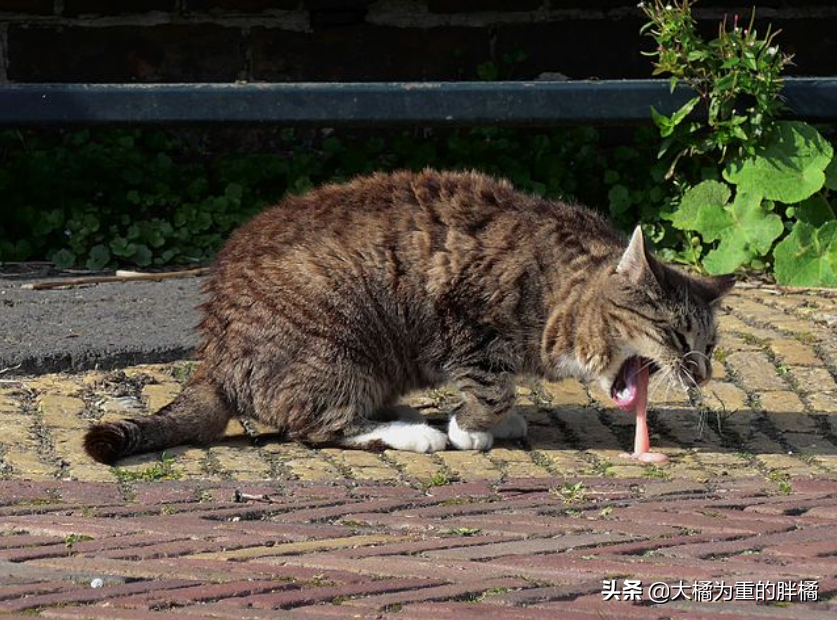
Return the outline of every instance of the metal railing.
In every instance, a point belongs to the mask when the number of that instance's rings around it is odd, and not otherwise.
[[[246,83],[128,84],[47,84],[21,83],[0,85],[0,125],[13,126],[43,125],[265,123],[291,125],[349,126],[414,126],[499,125],[542,126],[573,123],[594,124],[648,122],[651,104],[664,113],[675,110],[694,94],[683,87],[670,93],[667,80],[604,80],[600,81],[334,83]],[[791,115],[807,121],[837,121],[837,78],[789,78],[783,91]]]

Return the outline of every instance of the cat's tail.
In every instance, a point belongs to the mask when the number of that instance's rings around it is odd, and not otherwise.
[[[133,454],[161,450],[178,445],[189,443],[203,444],[218,438],[224,431],[232,413],[226,400],[217,387],[206,378],[195,376],[173,402],[152,415],[93,425],[87,432],[84,441],[84,448],[91,457],[101,463],[110,464],[123,457]]]

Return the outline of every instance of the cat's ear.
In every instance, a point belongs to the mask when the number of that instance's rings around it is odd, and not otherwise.
[[[629,244],[622,256],[616,269],[617,273],[623,274],[633,283],[640,283],[647,275],[651,271],[651,267],[646,249],[644,237],[640,226],[637,226],[633,233]]]
[[[717,302],[732,289],[736,281],[733,274],[719,276],[701,277],[698,291],[700,295],[707,303],[713,304]]]

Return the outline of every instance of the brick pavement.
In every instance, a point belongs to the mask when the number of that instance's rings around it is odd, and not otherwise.
[[[91,421],[154,411],[173,397],[195,365],[191,362],[127,368],[122,371],[0,379],[0,612],[58,618],[145,618],[177,613],[184,618],[477,618],[717,618],[834,618],[837,600],[837,296],[823,293],[784,294],[764,288],[740,290],[730,297],[721,320],[722,342],[716,356],[717,377],[699,395],[660,390],[652,398],[651,424],[659,447],[673,457],[670,464],[651,466],[623,461],[618,454],[631,445],[632,419],[613,408],[606,394],[573,381],[520,385],[518,409],[530,421],[531,435],[526,443],[506,442],[486,454],[453,451],[430,455],[311,449],[279,441],[267,428],[234,420],[225,440],[207,448],[188,447],[127,459],[114,469],[93,463],[80,450],[80,438]],[[818,580],[818,602],[706,601],[706,583],[770,583],[769,588]],[[445,389],[413,396],[409,401],[439,424],[457,396]],[[699,584],[695,597],[652,606],[647,588],[652,582],[676,583]],[[604,580],[642,579],[642,601],[603,601]],[[104,580],[101,589],[89,586],[93,578]]]

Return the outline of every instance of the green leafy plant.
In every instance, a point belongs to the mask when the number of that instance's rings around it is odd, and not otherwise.
[[[463,527],[459,528],[451,529],[444,530],[440,532],[440,536],[449,537],[465,537],[474,536],[480,533],[482,529],[476,528],[472,528]]]
[[[837,210],[837,166],[831,145],[814,127],[797,121],[780,120],[782,72],[791,59],[779,51],[777,33],[757,34],[751,16],[745,25],[734,17],[720,23],[717,38],[706,40],[698,33],[689,0],[666,3],[656,0],[641,4],[650,21],[643,30],[655,40],[655,73],[694,91],[691,99],[671,115],[652,110],[654,126],[637,128],[632,139],[616,143],[591,126],[542,130],[483,127],[467,129],[358,132],[261,129],[231,147],[228,133],[219,140],[215,130],[170,130],[0,131],[0,188],[4,203],[0,213],[0,261],[51,260],[61,268],[82,267],[93,270],[123,266],[151,269],[208,262],[234,228],[283,196],[377,170],[412,169],[473,169],[509,179],[521,190],[549,198],[583,203],[607,212],[620,229],[631,230],[639,221],[663,258],[716,274],[740,270],[772,270],[780,284],[837,286],[837,236],[834,223]],[[523,49],[476,68],[481,80],[513,78],[514,68],[527,58]]]
[[[785,495],[791,494],[793,490],[790,475],[786,472],[774,469],[769,471],[767,476],[769,480],[777,484],[777,487],[780,494]]]
[[[176,458],[164,452],[161,456],[160,462],[155,463],[144,469],[140,470],[130,470],[119,467],[114,468],[114,473],[121,482],[133,482],[137,481],[148,482],[152,482],[166,480],[174,480],[182,478],[182,471],[174,466]]]
[[[452,484],[455,479],[449,472],[442,470],[433,474],[433,476],[424,482],[424,486],[428,487],[439,486],[444,486]]]
[[[71,533],[65,537],[64,541],[67,548],[73,548],[75,544],[82,542],[91,541],[95,539],[91,536],[82,534]]]
[[[585,502],[587,498],[588,490],[582,482],[571,483],[569,482],[565,482],[560,489],[557,490],[557,494],[561,497],[565,504],[581,503]]]
[[[754,27],[755,11],[746,27],[723,20],[717,38],[706,42],[697,32],[689,0],[667,3],[656,0],[640,4],[651,21],[642,29],[658,43],[654,52],[655,74],[670,74],[672,89],[682,82],[697,94],[670,117],[651,110],[662,141],[658,156],[665,170],[664,178],[671,179],[680,192],[679,204],[669,213],[660,213],[681,236],[683,247],[674,257],[714,274],[731,273],[740,268],[765,269],[772,267],[779,284],[837,286],[837,236],[834,221],[835,209],[829,192],[835,188],[834,147],[812,126],[804,122],[775,119],[784,106],[780,96],[783,70],[791,59],[779,51],[773,31],[760,38]]]
[[[726,19],[719,26],[717,38],[707,41],[699,35],[691,10],[692,1],[668,2],[660,0],[639,3],[650,20],[640,31],[654,37],[658,48],[646,54],[654,58],[654,75],[669,74],[672,92],[681,81],[697,94],[672,115],[666,116],[652,109],[653,118],[663,139],[660,154],[670,158],[669,177],[682,156],[713,154],[723,161],[729,154],[736,156],[751,154],[782,106],[779,96],[782,86],[782,72],[792,59],[781,53],[774,40],[778,33],[769,31],[762,39],[754,28],[755,9],[747,26],[739,25],[739,17],[735,15],[731,29]],[[693,120],[690,114],[699,108],[706,114],[702,121]]]
[[[654,135],[642,129],[635,145],[613,148],[603,145],[598,130],[588,127],[535,130],[490,127],[441,131],[413,130],[369,134],[264,129],[254,139],[256,148],[232,145],[216,137],[219,130],[175,130],[103,129],[67,132],[27,131],[0,131],[0,185],[4,204],[0,212],[0,261],[53,260],[60,268],[83,267],[94,270],[124,265],[152,269],[174,264],[206,263],[237,226],[288,193],[299,193],[325,182],[337,182],[377,170],[437,168],[478,170],[511,180],[521,190],[552,198],[576,201],[608,209],[626,230],[634,225],[641,210],[647,219],[664,203],[664,193],[646,173],[654,161]]]
[[[797,221],[790,234],[775,248],[776,272],[777,280],[785,284],[803,286],[813,283],[822,286],[837,287],[837,221],[830,221],[817,228],[804,221]]]

